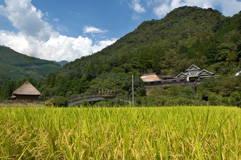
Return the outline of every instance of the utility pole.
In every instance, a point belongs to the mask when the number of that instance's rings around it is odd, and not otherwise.
[[[134,75],[132,75],[132,107],[134,107]]]

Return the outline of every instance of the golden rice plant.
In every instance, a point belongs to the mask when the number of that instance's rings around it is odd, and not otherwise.
[[[0,159],[77,159],[75,160],[84,159],[241,159],[241,111],[239,108],[218,106],[216,107],[164,107],[116,108],[11,108],[5,107],[0,109]]]

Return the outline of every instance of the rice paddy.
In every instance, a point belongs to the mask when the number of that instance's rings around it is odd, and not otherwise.
[[[77,159],[159,159],[241,159],[241,109],[234,107],[226,107],[219,106],[215,107],[154,107],[148,108],[144,107],[136,108],[41,108],[28,108],[6,107],[0,108],[0,159]]]

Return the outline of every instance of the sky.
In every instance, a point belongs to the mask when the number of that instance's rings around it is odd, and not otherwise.
[[[0,0],[0,45],[6,46],[26,55],[43,59],[59,61],[64,60],[71,61],[95,53],[112,44],[122,37],[135,29],[144,21],[155,19],[161,19],[168,13],[174,9],[183,6],[197,6],[203,8],[211,8],[219,10],[224,16],[232,16],[241,10],[241,0]]]

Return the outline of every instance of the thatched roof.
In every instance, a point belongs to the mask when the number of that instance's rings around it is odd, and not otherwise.
[[[40,96],[41,94],[30,82],[26,81],[25,83],[13,92],[13,95],[29,95]]]

